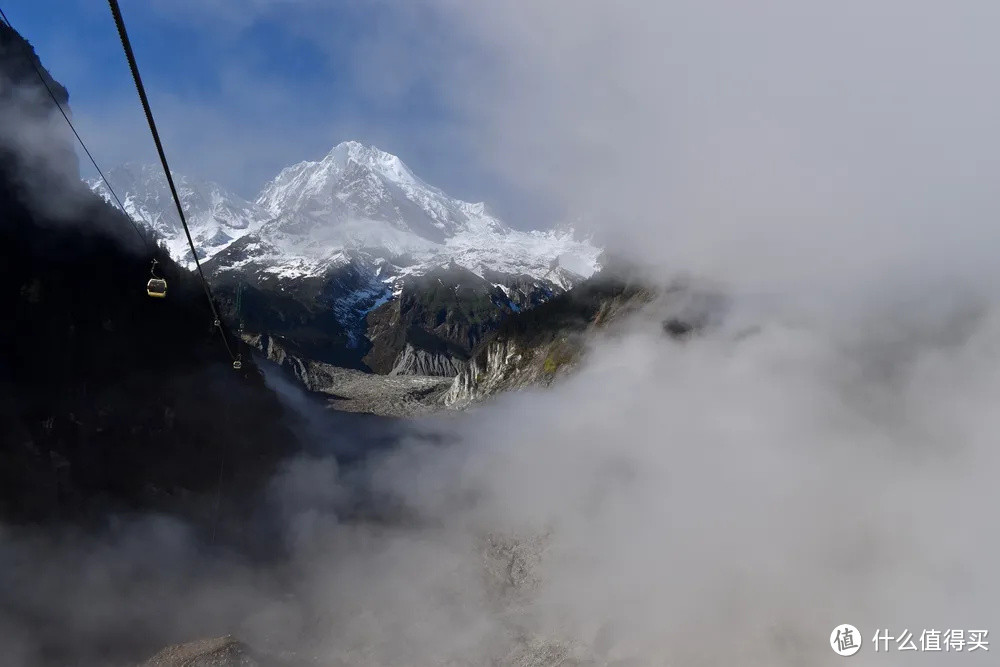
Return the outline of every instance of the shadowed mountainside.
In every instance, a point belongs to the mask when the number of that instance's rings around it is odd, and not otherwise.
[[[283,423],[283,409],[251,362],[249,348],[230,336],[245,358],[242,372],[232,370],[197,277],[177,265],[148,238],[141,240],[126,217],[113,210],[79,183],[77,164],[61,118],[26,57],[31,48],[15,31],[0,25],[0,145],[0,302],[4,312],[0,341],[0,518],[19,521],[77,518],[108,508],[160,509],[204,516],[209,505],[246,494],[295,442]],[[167,299],[149,299],[144,287],[154,255],[169,286]],[[63,87],[51,82],[52,89],[65,105],[68,97]]]

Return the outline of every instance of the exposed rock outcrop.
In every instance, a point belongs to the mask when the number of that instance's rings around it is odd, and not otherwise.
[[[461,407],[498,393],[534,385],[548,385],[574,368],[584,354],[587,335],[616,321],[653,300],[657,293],[642,283],[611,274],[598,274],[571,291],[535,308],[508,319],[475,350],[470,360],[456,376],[444,399],[448,407]]]
[[[411,344],[407,344],[404,349],[397,358],[396,362],[389,373],[390,376],[405,375],[416,375],[453,377],[457,375],[462,367],[462,364],[446,354],[435,353],[416,348]]]
[[[269,361],[273,362],[290,374],[308,390],[313,390],[309,369],[310,362],[303,360],[300,356],[289,351],[290,344],[286,341],[271,335],[244,332],[242,336],[244,342],[256,349]]]
[[[230,636],[200,640],[168,647],[159,652],[148,660],[142,663],[139,667],[267,667],[274,662],[261,662],[246,645]]]

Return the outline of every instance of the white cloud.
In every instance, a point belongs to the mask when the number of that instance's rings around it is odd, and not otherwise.
[[[882,311],[844,317],[837,326],[810,318],[765,317],[759,333],[734,341],[731,333],[761,315],[752,305],[714,332],[679,345],[660,334],[656,310],[636,320],[628,334],[600,342],[581,373],[551,390],[515,394],[460,418],[406,424],[394,446],[363,467],[343,469],[316,455],[291,464],[274,482],[275,517],[290,558],[254,567],[238,556],[203,553],[190,536],[143,522],[116,542],[74,546],[74,559],[118,574],[114,579],[59,576],[63,555],[7,539],[5,549],[21,566],[5,574],[22,582],[49,581],[57,596],[35,595],[32,605],[43,619],[55,613],[64,636],[82,648],[135,627],[155,627],[159,636],[188,638],[231,631],[260,647],[276,650],[288,645],[333,664],[515,664],[530,653],[543,664],[597,659],[599,664],[811,665],[840,664],[825,642],[835,624],[849,622],[863,629],[992,628],[1000,582],[993,565],[1000,546],[988,527],[989,508],[996,502],[995,400],[1000,376],[992,364],[1000,331],[994,303],[967,301],[964,307],[923,319],[888,317]],[[360,425],[339,417],[326,425],[328,451],[368,441]],[[866,647],[858,664],[889,664]],[[87,622],[95,603],[103,610],[100,623]],[[933,655],[903,656],[934,665]],[[140,603],[152,590],[156,608]],[[164,553],[150,570],[149,553]]]
[[[987,28],[997,20],[997,5],[987,2],[898,2],[830,4],[779,0],[762,4],[686,2],[442,2],[458,28],[472,33],[493,56],[494,67],[452,84],[455,104],[470,113],[470,130],[493,140],[480,153],[511,177],[556,196],[611,237],[656,262],[703,271],[743,285],[754,283],[784,289],[797,282],[839,283],[851,275],[863,283],[888,270],[991,270],[991,259],[976,249],[996,246],[998,139],[993,127],[1000,96],[987,82],[998,48]]]

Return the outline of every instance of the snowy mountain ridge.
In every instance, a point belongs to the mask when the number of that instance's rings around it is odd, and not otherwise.
[[[258,231],[269,218],[257,205],[229,192],[216,183],[198,181],[174,172],[173,176],[200,259],[209,258],[242,236]],[[193,258],[163,172],[159,166],[135,163],[126,163],[107,171],[107,177],[121,198],[127,214],[136,221],[154,230],[162,239],[172,257],[181,263],[192,266]],[[98,179],[86,181],[91,189],[115,207],[116,205],[105,183]]]
[[[588,240],[578,240],[571,229],[527,232],[513,229],[489,212],[485,204],[461,201],[424,182],[397,156],[354,141],[340,143],[319,161],[304,161],[286,168],[265,185],[252,203],[211,182],[199,182],[177,173],[173,174],[201,260],[213,258],[216,272],[242,271],[288,278],[320,275],[347,262],[362,260],[392,288],[405,276],[421,275],[435,268],[456,264],[482,277],[492,272],[525,275],[566,288],[597,270],[600,250]],[[160,167],[126,164],[107,173],[131,217],[160,233],[173,257],[189,264],[193,261]],[[111,197],[102,181],[89,181],[92,190],[107,199]]]

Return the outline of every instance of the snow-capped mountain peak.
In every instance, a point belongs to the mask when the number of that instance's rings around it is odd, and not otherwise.
[[[325,160],[334,160],[344,168],[351,162],[355,163],[378,173],[391,181],[398,183],[406,183],[419,186],[437,192],[441,191],[428,185],[415,176],[413,172],[397,156],[390,154],[372,146],[367,146],[356,141],[347,141],[337,145],[326,155]]]
[[[423,181],[397,156],[354,140],[335,145],[321,160],[301,162],[284,169],[264,187],[253,203],[213,183],[200,182],[177,173],[173,175],[201,258],[212,258],[239,241],[238,247],[213,262],[216,271],[256,270],[285,277],[320,274],[344,262],[348,252],[355,262],[368,257],[385,281],[393,281],[409,275],[420,275],[437,266],[453,262],[481,276],[494,272],[527,276],[568,286],[572,275],[587,276],[596,271],[599,250],[587,240],[577,239],[571,230],[529,232],[512,229],[490,212],[486,204],[462,201]],[[122,198],[128,212],[138,221],[154,228],[165,240],[172,255],[190,264],[190,254],[162,170],[152,165],[126,164],[107,173],[110,181]],[[109,198],[103,182],[91,181],[92,190]],[[553,280],[553,263],[562,267],[557,280]]]
[[[506,229],[502,222],[488,214],[483,204],[473,204],[452,198],[439,189],[424,182],[398,157],[374,147],[352,141],[338,144],[319,161],[306,161],[284,169],[277,177],[265,186],[257,200],[258,205],[275,217],[294,213],[307,216],[326,226],[339,225],[356,220],[368,220],[384,223],[432,242],[439,243],[465,230],[470,222],[489,225],[500,231]]]

